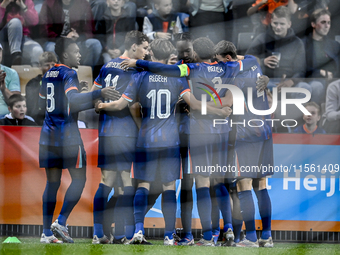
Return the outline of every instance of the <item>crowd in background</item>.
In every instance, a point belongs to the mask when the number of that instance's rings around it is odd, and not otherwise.
[[[137,29],[147,35],[151,41],[157,38],[174,39],[174,34],[190,32],[193,39],[204,36],[208,37],[216,44],[222,40],[232,41],[237,47],[239,54],[250,54],[258,57],[263,71],[271,80],[268,86],[299,87],[308,89],[312,95],[312,100],[320,106],[320,125],[324,124],[327,133],[340,133],[340,122],[339,77],[339,64],[340,45],[336,40],[340,32],[336,25],[340,18],[340,2],[336,0],[222,0],[136,0],[132,1],[122,0],[2,0],[0,6],[0,37],[2,61],[1,70],[6,73],[5,86],[1,86],[0,105],[0,117],[10,113],[8,106],[9,97],[20,92],[20,81],[14,70],[9,68],[13,65],[23,65],[40,66],[44,74],[57,60],[43,52],[54,52],[55,40],[59,37],[67,37],[77,42],[81,56],[81,64],[91,66],[94,79],[98,75],[100,68],[111,59],[120,56],[124,51],[124,39],[127,32]],[[33,96],[26,88],[27,105],[29,114],[41,125],[41,120],[31,108]],[[285,6],[285,13],[276,15],[276,22],[273,23],[273,13],[279,6]],[[39,88],[40,76],[31,87]],[[249,40],[244,40],[241,34],[250,34]],[[283,28],[285,36],[275,33]],[[279,23],[285,18],[286,24]],[[299,114],[300,122],[304,116]],[[279,51],[280,57],[274,56]],[[246,44],[246,48],[240,46]]]

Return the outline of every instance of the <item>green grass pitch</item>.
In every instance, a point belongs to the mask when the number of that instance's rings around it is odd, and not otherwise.
[[[148,240],[155,244],[151,246],[139,245],[94,245],[91,243],[92,239],[76,239],[74,244],[39,244],[39,238],[34,238],[18,237],[22,244],[2,244],[6,237],[0,237],[0,255],[37,255],[41,254],[50,255],[101,255],[112,254],[116,255],[143,254],[153,254],[157,255],[168,254],[193,255],[205,254],[224,255],[229,254],[244,255],[271,254],[269,255],[284,254],[300,255],[311,254],[319,255],[326,254],[340,254],[340,244],[311,244],[275,243],[273,248],[245,248],[223,247],[187,247],[177,246],[169,247],[163,246],[163,240]]]

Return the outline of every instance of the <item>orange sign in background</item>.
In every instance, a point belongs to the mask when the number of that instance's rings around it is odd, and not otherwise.
[[[39,168],[38,160],[40,128],[34,127],[0,126],[0,224],[15,224],[42,225],[42,197],[46,182],[46,177],[44,169]],[[70,215],[68,223],[73,226],[93,226],[92,206],[94,196],[100,181],[100,170],[97,166],[98,136],[97,130],[89,129],[82,129],[81,133],[87,155],[87,179],[84,191],[80,200]],[[273,230],[292,230],[309,231],[312,227],[314,231],[339,231],[340,227],[339,222],[331,221],[326,222],[316,221],[301,221],[277,220],[272,223]],[[54,219],[57,217],[62,205],[63,197],[71,181],[68,171],[64,169],[61,185],[58,192],[57,203]],[[150,228],[160,228],[164,227],[164,223],[163,218],[146,218],[145,227]],[[293,143],[299,140],[297,135],[275,135],[274,139],[278,143]],[[319,140],[334,145],[339,145],[339,136],[326,136],[317,138],[317,144]],[[199,219],[193,219],[193,228],[200,228]],[[309,144],[305,140],[308,136],[303,136],[303,144]],[[180,220],[177,218],[177,226],[180,227]],[[257,220],[257,229],[261,223]]]
[[[38,160],[40,128],[34,127],[22,127],[4,126],[0,128],[0,188],[0,224],[25,224],[42,225],[42,195],[44,191],[46,183],[46,177],[45,170],[40,168]],[[92,201],[100,180],[100,170],[96,167],[97,161],[97,151],[98,147],[97,138],[97,130],[88,130],[82,130],[82,136],[87,154],[87,181],[80,201],[72,212],[68,221],[73,225],[81,226],[85,225],[92,226]],[[58,193],[56,211],[59,212],[61,208],[64,194],[71,181],[68,171],[64,170],[63,172],[61,185]]]

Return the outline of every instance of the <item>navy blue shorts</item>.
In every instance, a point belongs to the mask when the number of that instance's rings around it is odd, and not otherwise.
[[[144,148],[136,147],[136,159],[134,165],[134,178],[137,179],[149,182],[156,181],[156,176],[160,176],[159,182],[166,183],[176,180],[180,178],[180,148],[176,146],[177,147],[157,148]]]
[[[237,141],[236,144],[235,149],[237,165],[237,177],[246,178],[261,178],[274,173],[272,168],[270,166],[274,167],[273,152],[273,142],[272,138],[268,139],[268,140],[250,143],[250,142]]]
[[[61,169],[78,168],[86,168],[86,153],[83,145],[65,146],[55,146],[39,145],[39,166],[42,168],[57,168]]]
[[[124,171],[128,170],[130,172],[132,164],[135,158],[135,154],[136,138],[132,137],[117,137],[103,136],[99,136],[98,157],[98,167],[102,169],[109,170]]]
[[[190,157],[191,173],[198,175],[216,177],[222,177],[226,174],[227,154],[227,149],[228,133],[224,133],[220,134],[190,134]]]

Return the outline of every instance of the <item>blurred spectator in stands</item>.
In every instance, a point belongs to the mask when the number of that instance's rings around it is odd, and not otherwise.
[[[135,18],[129,17],[127,13],[123,7],[124,5],[124,0],[107,0],[107,7],[101,19],[96,24],[96,31],[97,37],[100,41],[102,45],[104,54],[103,52],[104,63],[106,63],[112,59],[120,56],[124,51],[124,45],[125,37],[126,33],[130,31],[135,29]]]
[[[43,74],[40,74],[28,82],[25,88],[25,93],[27,100],[26,99],[27,110],[27,114],[33,118],[38,125],[42,125],[45,117],[45,107],[40,110],[38,102],[39,100],[39,93],[41,85],[42,77],[45,73],[57,63],[57,59],[56,55],[52,52],[44,52],[39,58],[40,67]]]
[[[1,64],[0,65],[0,92],[1,90],[0,97],[0,118],[9,113],[8,108],[8,100],[11,95],[16,94],[20,94],[20,84],[19,77],[16,71],[12,69]],[[0,63],[2,62],[3,50],[3,48],[1,44],[0,45]]]
[[[142,17],[140,27],[141,28],[143,20],[146,15],[148,15],[147,11],[152,12],[152,6],[151,4],[152,0],[140,0],[128,1],[124,1],[123,9],[127,16],[135,19],[139,17],[139,16]],[[108,8],[107,1],[108,0],[90,0],[90,3],[95,23],[95,30],[98,30],[97,26],[98,22],[98,21],[102,20],[104,14],[106,9]],[[145,3],[150,1],[150,4]],[[138,29],[135,26],[134,29]],[[139,13],[141,12],[142,14]]]
[[[0,125],[6,125],[35,126],[37,125],[32,117],[26,115],[27,110],[25,97],[19,94],[14,94],[8,98],[8,109],[10,113],[6,115],[5,116],[4,118],[0,119]]]
[[[323,127],[326,131],[327,133],[331,133],[340,134],[340,80],[336,80],[328,85],[327,89],[326,98],[326,103],[323,123]]]
[[[34,8],[34,4],[32,0],[2,0],[0,6],[0,41],[7,49],[7,44],[11,55],[11,63],[7,62],[5,63],[9,65],[21,65],[22,63],[27,63],[33,66],[37,66],[39,62],[37,57],[44,51],[38,42],[33,41],[30,37],[30,27],[37,25],[39,21],[38,14]]]
[[[295,0],[256,0],[256,2],[248,9],[247,14],[247,15],[252,17],[252,21],[254,26],[254,33],[257,35],[264,32],[271,21],[272,14],[275,9],[280,6],[287,6],[291,14],[295,13],[297,9],[297,4],[293,1]]]
[[[277,86],[279,90],[283,87],[299,87],[307,89],[311,92],[313,102],[313,98],[318,97],[323,88],[322,85],[314,87],[301,81],[305,74],[306,70],[306,59],[304,46],[302,40],[295,36],[294,32],[291,28],[290,12],[288,8],[284,6],[280,6],[274,10],[272,17],[270,26],[266,33],[263,33],[257,36],[252,43],[246,53],[258,57],[264,74],[268,76],[271,79],[267,87],[271,89]],[[306,96],[302,93],[291,93],[289,96],[293,98],[299,98]]]
[[[123,7],[128,16],[133,18],[136,19],[137,12],[137,8],[135,2],[133,1],[125,0],[124,3],[125,3]]]
[[[319,105],[312,101],[305,104],[304,103],[304,107],[312,114],[310,115],[303,115],[303,118],[304,124],[299,126],[298,127],[294,129],[294,133],[315,134],[326,134],[325,130],[318,126],[318,123],[321,117],[321,113],[320,112],[321,110]]]
[[[328,0],[329,2],[327,6],[328,9],[331,13],[331,23],[335,25],[331,26],[330,32],[329,35],[330,38],[335,38],[335,36],[340,35],[340,30],[338,26],[335,24],[340,24],[340,1],[336,0]]]
[[[319,97],[316,102],[320,104],[325,101],[325,94],[328,81],[334,78],[339,78],[340,66],[340,61],[339,57],[340,51],[340,44],[334,40],[327,37],[331,26],[331,15],[329,11],[325,9],[318,9],[312,13],[310,18],[313,31],[310,35],[306,36],[303,40],[306,52],[306,62],[307,68],[305,77],[307,78],[306,82],[310,84],[315,83],[319,83],[323,88],[323,93],[320,92]]]
[[[292,17],[292,27],[295,33],[298,37],[302,38],[312,32],[312,28],[310,25],[310,18],[313,12],[318,9],[327,9],[328,4],[331,0],[295,0],[295,3],[298,5],[297,10]]]
[[[42,6],[39,16],[42,28],[41,34],[46,40],[44,47],[45,51],[50,51],[54,52],[55,42],[56,38],[60,36],[70,38],[77,42],[80,52],[82,56],[81,60],[81,64],[93,67],[98,64],[102,51],[102,47],[99,40],[93,38],[94,26],[94,22],[90,5],[87,0],[45,0]]]
[[[137,10],[136,17],[137,15],[136,19],[138,26],[138,30],[141,31],[142,31],[143,27],[144,17],[145,17],[153,12],[154,7],[153,0],[135,0],[133,1],[134,3],[135,1]]]
[[[226,26],[225,21],[232,19],[228,16],[231,12],[231,8],[232,0],[190,0],[189,3],[190,10],[189,25],[189,29],[194,39],[201,37],[209,37],[215,44],[222,40],[225,40],[227,35],[231,36],[232,32],[229,28],[226,32]]]
[[[153,40],[157,38],[170,40],[173,39],[173,35],[179,33],[183,32],[180,19],[178,14],[172,12],[172,0],[154,0],[154,5],[155,9],[152,13],[144,18],[143,27],[143,33],[147,35],[150,40]]]
[[[180,19],[183,32],[189,32],[189,14],[190,12],[189,7],[188,0],[175,0],[177,1],[173,1],[173,12],[177,13],[178,14]]]

